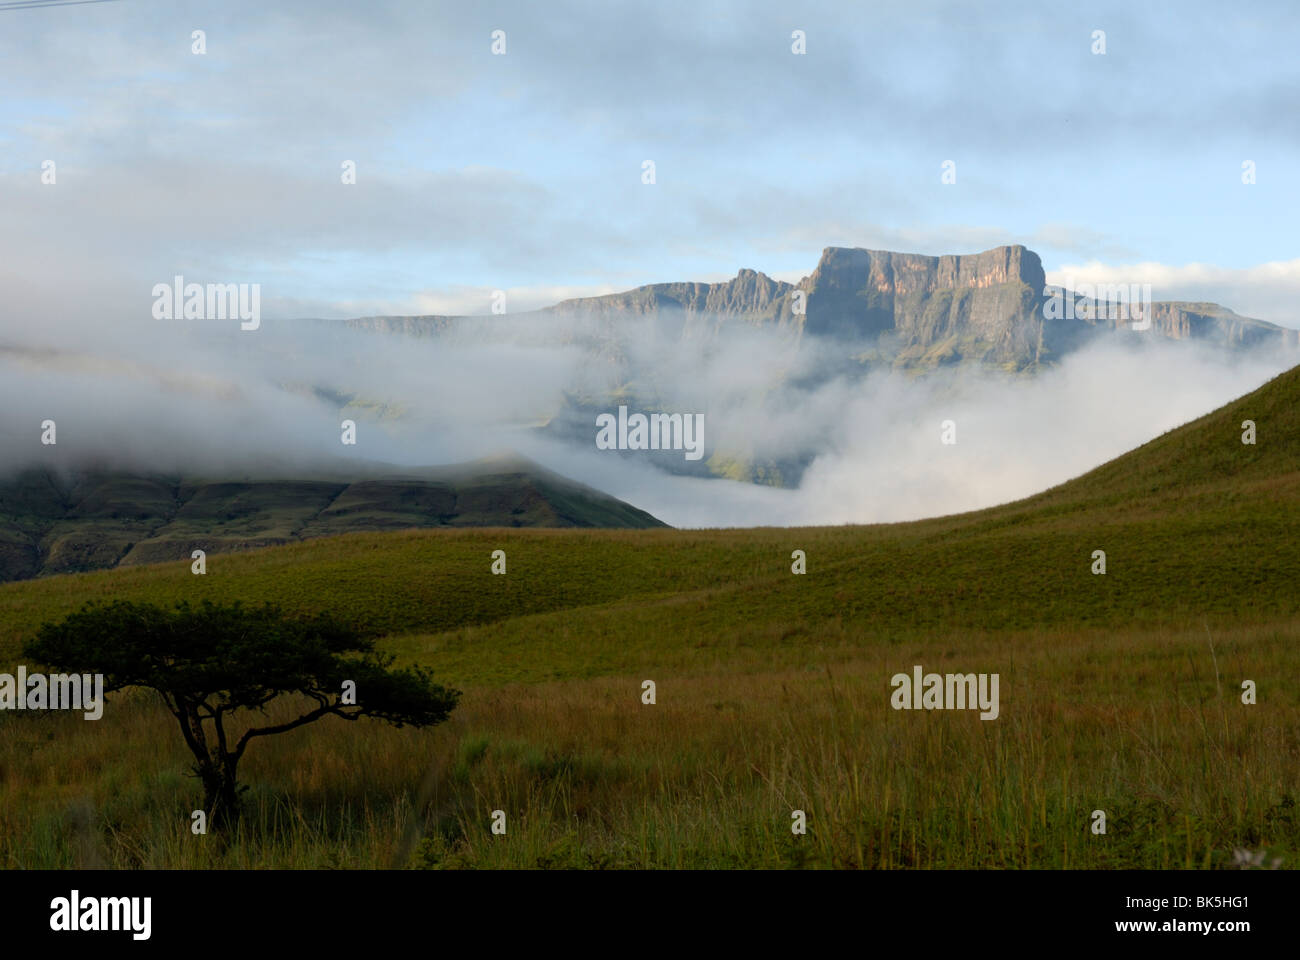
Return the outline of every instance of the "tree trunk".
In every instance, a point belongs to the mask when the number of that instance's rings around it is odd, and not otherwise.
[[[240,819],[240,801],[236,770],[237,761],[227,757],[208,759],[199,766],[198,773],[205,791],[204,807],[208,814],[209,824],[213,830],[222,831],[233,829]]]

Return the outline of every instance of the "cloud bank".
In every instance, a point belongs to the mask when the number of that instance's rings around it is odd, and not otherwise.
[[[213,476],[356,469],[360,460],[414,467],[461,462],[511,449],[647,510],[674,526],[802,525],[899,521],[981,508],[1020,498],[1062,482],[1255,388],[1295,359],[1261,354],[1228,355],[1193,344],[1104,341],[1067,357],[1060,366],[1026,378],[966,367],[917,378],[892,371],[857,375],[849,359],[862,345],[790,338],[766,331],[706,323],[680,337],[672,322],[639,318],[617,325],[530,315],[470,321],[447,336],[421,339],[344,328],[331,322],[264,321],[259,331],[241,332],[236,321],[82,321],[75,346],[62,336],[72,322],[9,328],[0,344],[0,438],[7,468],[103,461],[125,469]],[[610,390],[631,386],[631,395],[668,412],[704,413],[708,449],[756,461],[796,461],[806,466],[796,490],[664,473],[639,454],[596,450],[594,417],[588,430],[556,435],[537,429],[579,395],[614,412]],[[357,422],[357,445],[340,443],[343,419]],[[55,447],[39,442],[46,419],[58,426]],[[941,444],[941,424],[954,422],[957,443]]]

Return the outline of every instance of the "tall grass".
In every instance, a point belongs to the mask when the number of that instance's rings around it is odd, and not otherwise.
[[[832,649],[780,668],[739,658],[692,672],[658,672],[656,705],[640,702],[642,673],[499,686],[470,692],[450,723],[428,732],[330,720],[255,744],[242,769],[250,785],[245,820],[234,837],[192,835],[189,817],[200,795],[173,719],[145,695],[112,701],[102,721],[47,715],[0,715],[0,863],[7,867],[270,867],[597,868],[788,867],[875,868],[1208,868],[1230,866],[1233,847],[1264,848],[1293,866],[1300,849],[1295,772],[1300,754],[1300,700],[1281,680],[1300,669],[1300,628],[1289,626],[1205,635],[1204,630],[1006,636],[970,634],[939,642]],[[1000,718],[982,722],[974,711],[893,711],[887,679],[915,663],[937,671],[997,671],[1002,677]],[[1238,695],[1242,676],[1260,682],[1259,704],[1243,706]],[[807,835],[790,832],[793,810],[806,811]],[[1094,809],[1107,812],[1107,834],[1091,833]],[[506,835],[490,831],[494,810],[506,813]]]

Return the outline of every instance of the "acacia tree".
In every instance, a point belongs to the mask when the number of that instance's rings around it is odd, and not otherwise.
[[[393,657],[376,652],[373,640],[344,622],[325,614],[303,619],[289,618],[272,604],[250,609],[239,604],[219,605],[206,600],[197,608],[184,601],[171,609],[126,601],[92,602],[59,623],[46,623],[24,646],[24,656],[63,671],[104,675],[104,693],[131,687],[151,688],[160,694],[196,760],[193,770],[205,790],[205,808],[214,827],[228,828],[238,821],[241,787],[237,778],[237,766],[254,738],[284,733],[332,714],[351,721],[365,715],[396,725],[430,726],[446,720],[461,693],[438,685],[422,667],[392,668]],[[266,715],[267,705],[281,696],[296,694],[316,703],[292,719],[257,727],[234,719],[237,713]]]

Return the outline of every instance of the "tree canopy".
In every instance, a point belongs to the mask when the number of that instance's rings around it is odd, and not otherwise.
[[[287,732],[330,715],[352,720],[367,716],[396,725],[430,726],[446,720],[461,694],[437,684],[423,667],[393,668],[393,657],[376,651],[373,640],[355,627],[328,614],[293,619],[271,604],[250,608],[238,603],[223,606],[206,600],[196,607],[185,601],[171,608],[125,601],[91,603],[57,623],[46,623],[24,646],[24,655],[57,669],[103,675],[105,694],[134,686],[156,690],[178,722],[186,743],[196,759],[194,771],[205,787],[205,807],[217,825],[232,824],[238,815],[237,765],[254,738]],[[293,718],[260,726],[230,723],[238,712],[262,713],[277,698],[295,693],[315,703]]]

